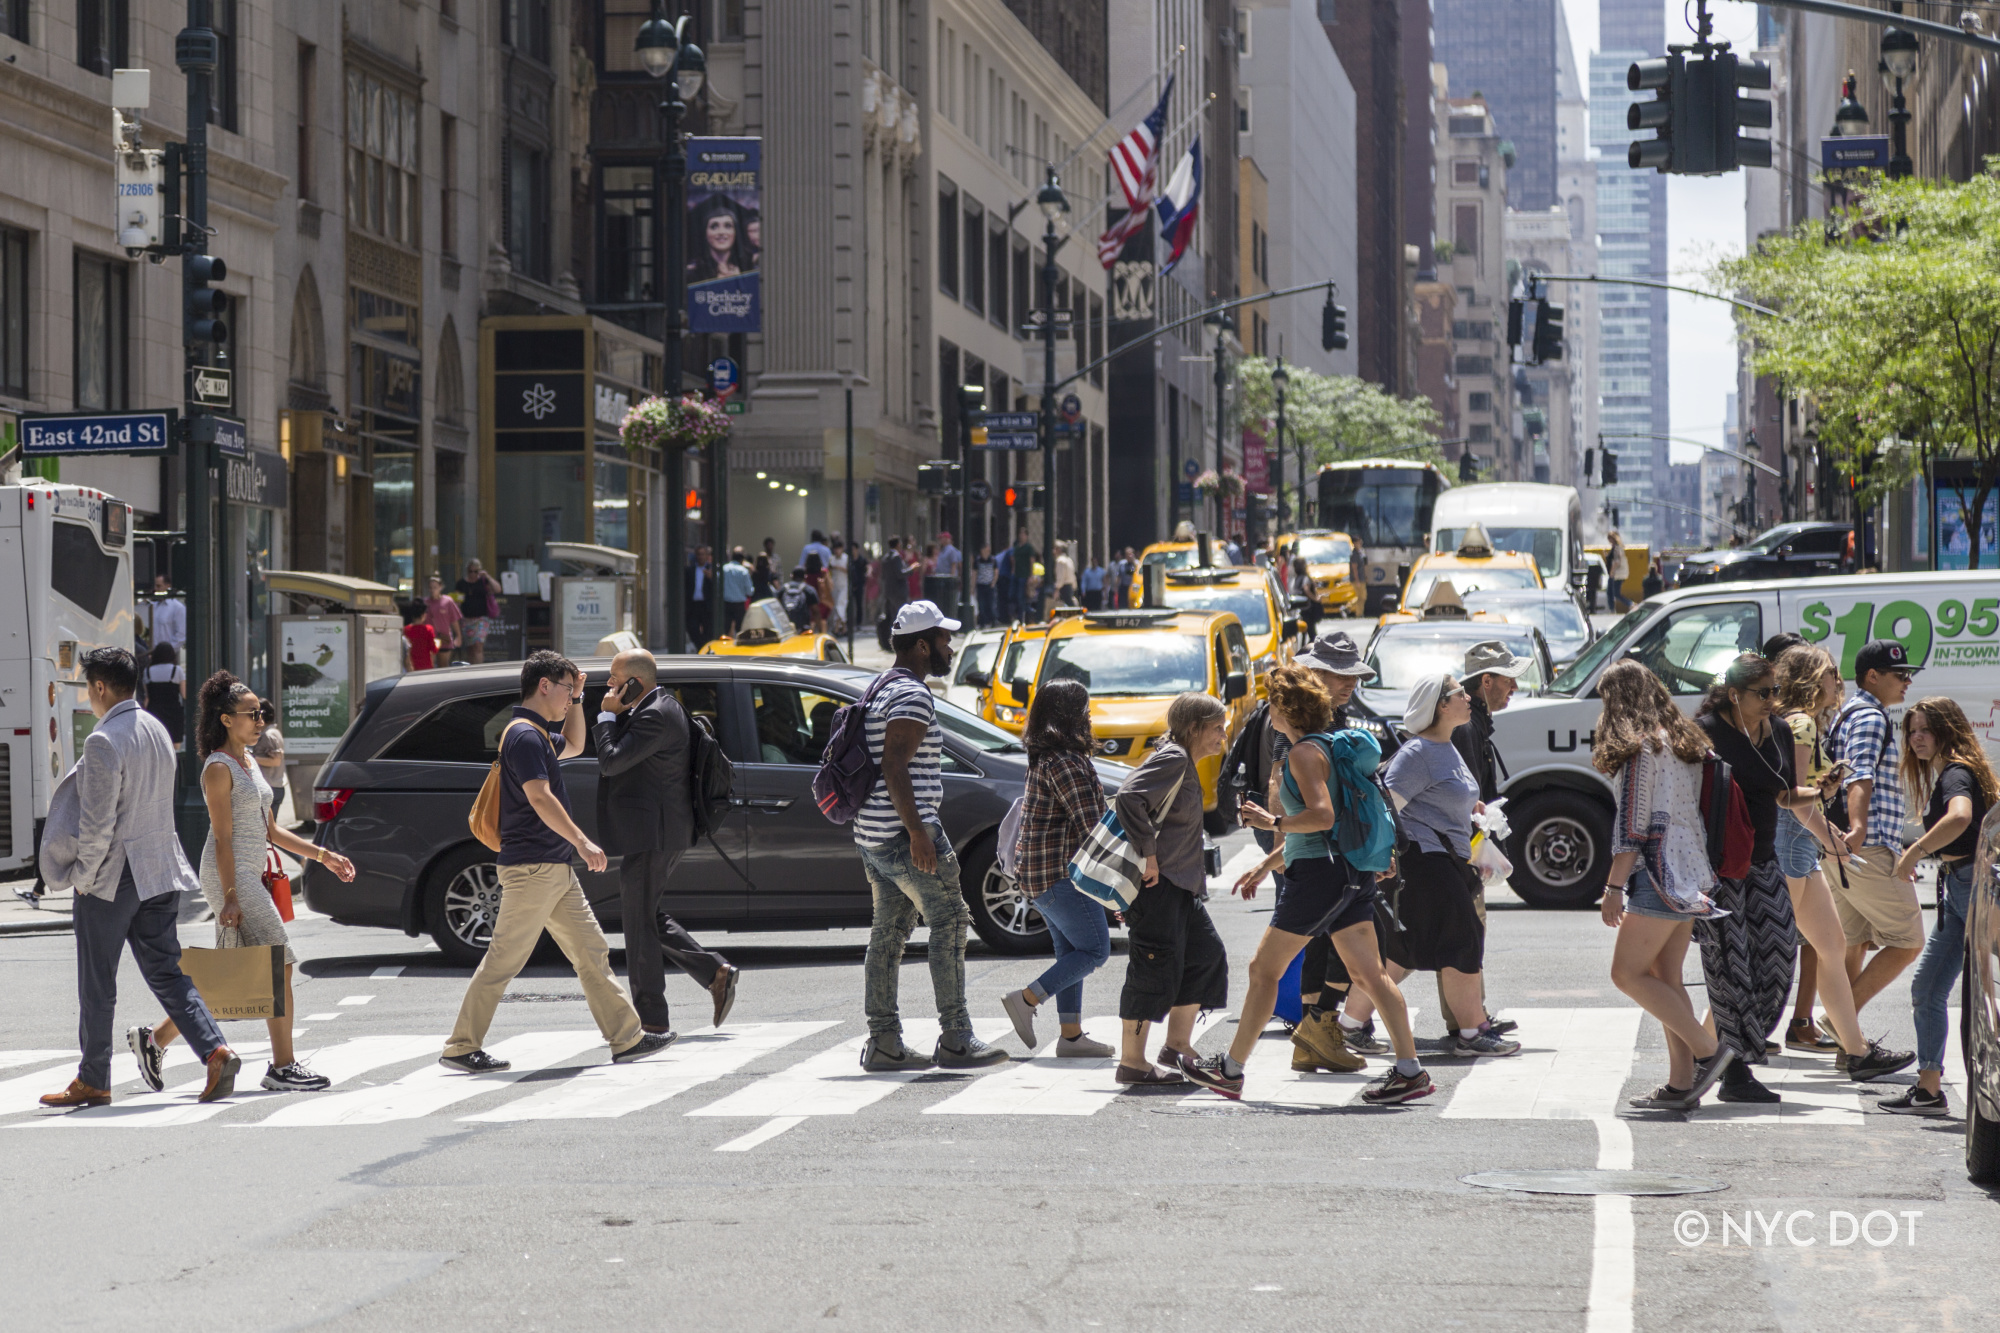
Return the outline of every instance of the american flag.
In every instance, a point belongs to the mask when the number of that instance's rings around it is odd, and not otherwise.
[[[1100,263],[1107,269],[1113,265],[1130,237],[1144,228],[1147,217],[1157,197],[1157,169],[1161,138],[1175,79],[1170,75],[1154,110],[1112,149],[1109,155],[1111,170],[1125,196],[1128,212],[1121,220],[1112,224],[1100,238],[1098,244]]]

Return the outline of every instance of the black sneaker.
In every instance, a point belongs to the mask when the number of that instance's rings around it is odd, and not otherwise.
[[[1687,1101],[1688,1108],[1693,1108],[1721,1077],[1735,1057],[1735,1051],[1723,1044],[1710,1058],[1696,1060],[1694,1066],[1694,1079]]]
[[[1724,1078],[1722,1087],[1716,1093],[1717,1100],[1730,1103],[1755,1104],[1775,1104],[1781,1102],[1781,1095],[1756,1079],[1744,1065],[1731,1065],[1732,1071],[1742,1071],[1741,1076],[1733,1079]]]
[[[1476,1030],[1470,1038],[1454,1032],[1448,1042],[1445,1053],[1457,1058],[1471,1058],[1483,1056],[1514,1056],[1520,1053],[1521,1045],[1518,1041],[1506,1040],[1483,1029]]]
[[[927,1070],[933,1067],[934,1060],[903,1045],[899,1038],[894,1049],[888,1048],[883,1037],[871,1036],[863,1046],[860,1059],[861,1068],[867,1072],[903,1072]]]
[[[1518,1023],[1514,1020],[1501,1019],[1495,1018],[1489,1014],[1482,1028],[1494,1035],[1504,1037],[1518,1029]]]
[[[1849,1055],[1845,1071],[1849,1080],[1859,1082],[1880,1078],[1903,1070],[1916,1061],[1916,1053],[1892,1051],[1882,1046],[1879,1041],[1870,1040],[1868,1052],[1859,1056]]]
[[[322,1091],[331,1087],[331,1080],[327,1077],[313,1072],[301,1063],[296,1061],[284,1066],[269,1065],[260,1085],[267,1090],[279,1092],[301,1091],[305,1092]]]
[[[938,1067],[946,1069],[963,1069],[978,1068],[1008,1062],[1011,1057],[1002,1049],[985,1043],[969,1032],[950,1037],[940,1036],[932,1058]]]
[[[140,1025],[128,1029],[128,1044],[137,1061],[139,1075],[151,1090],[157,1092],[163,1089],[163,1051],[155,1038],[151,1027]]]
[[[1182,1056],[1179,1067],[1189,1081],[1231,1100],[1240,1100],[1244,1085],[1242,1074],[1232,1077],[1226,1073],[1224,1057],[1220,1054],[1211,1057],[1192,1059]]]
[[[1386,1075],[1370,1084],[1360,1094],[1362,1101],[1372,1105],[1387,1105],[1404,1103],[1430,1095],[1436,1089],[1427,1071],[1420,1069],[1415,1075],[1405,1076],[1392,1069]]]
[[[1876,1104],[1879,1110],[1892,1114],[1925,1117],[1944,1117],[1949,1115],[1948,1101],[1941,1090],[1937,1093],[1930,1093],[1919,1087],[1913,1086],[1900,1096],[1883,1099]]]
[[[640,1039],[628,1048],[612,1053],[613,1064],[623,1064],[639,1060],[668,1048],[678,1040],[678,1034],[671,1031],[663,1033],[642,1032]]]
[[[511,1062],[490,1056],[483,1049],[456,1056],[441,1056],[438,1063],[443,1066],[474,1074],[501,1072],[511,1068]]]
[[[1357,1029],[1342,1026],[1343,1039],[1349,1049],[1365,1055],[1383,1055],[1389,1052],[1390,1044],[1382,1038],[1377,1036],[1374,1022],[1372,1018]]]

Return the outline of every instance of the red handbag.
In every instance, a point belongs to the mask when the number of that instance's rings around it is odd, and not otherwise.
[[[281,920],[285,922],[294,921],[295,913],[290,880],[275,847],[267,845],[267,864],[262,876],[262,881],[270,895]]]

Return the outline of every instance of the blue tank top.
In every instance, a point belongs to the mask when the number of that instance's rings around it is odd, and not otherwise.
[[[1307,832],[1288,832],[1284,834],[1283,854],[1286,867],[1301,859],[1331,858],[1333,854],[1326,830]],[[1299,751],[1296,743],[1287,755],[1280,792],[1281,814],[1292,815],[1302,812],[1307,808],[1291,771],[1291,756]],[[1326,757],[1330,768],[1332,760],[1329,736],[1315,734],[1302,739],[1316,742]]]

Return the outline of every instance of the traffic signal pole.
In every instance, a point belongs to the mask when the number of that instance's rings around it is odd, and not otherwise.
[[[214,563],[219,545],[213,519],[213,418],[195,394],[195,376],[209,343],[195,335],[216,332],[218,326],[196,319],[210,276],[222,276],[206,259],[208,240],[207,156],[211,85],[218,58],[218,38],[210,27],[211,0],[188,0],[188,26],[176,36],[175,59],[186,78],[187,118],[186,143],[181,155],[185,170],[181,220],[172,222],[173,234],[181,238],[183,263],[184,395],[182,450],[190,581],[187,598],[185,674],[190,704],[187,740],[180,756],[177,820],[182,844],[196,860],[209,830],[200,783],[201,760],[196,739],[200,686],[219,665],[216,638],[219,581]]]

